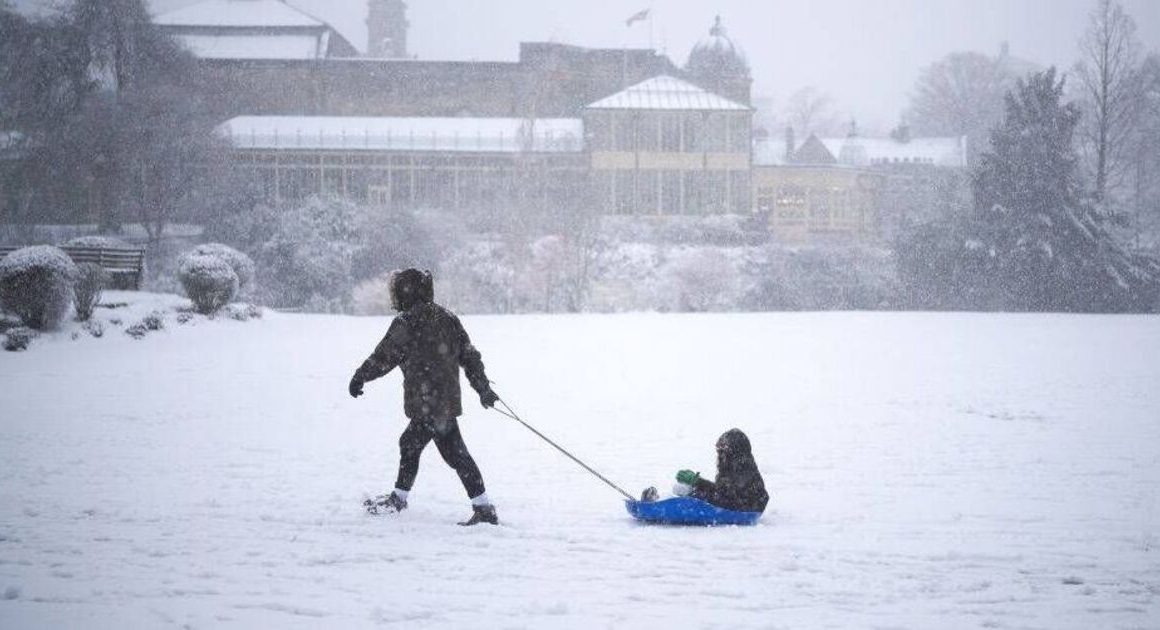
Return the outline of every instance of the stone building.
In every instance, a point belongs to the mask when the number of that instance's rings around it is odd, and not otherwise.
[[[406,17],[406,4],[401,0],[368,0],[367,33],[368,31],[367,56],[374,58],[407,58],[407,36],[409,24]]]
[[[754,144],[753,209],[766,217],[771,231],[776,238],[789,243],[826,242],[883,242],[916,213],[929,211],[936,205],[965,194],[966,137],[910,138],[905,134],[892,138],[863,138],[853,131],[845,138],[820,138],[811,134],[802,144],[795,144],[792,128],[787,130],[784,141],[765,140]]]
[[[368,0],[368,52],[362,57],[328,25],[277,0],[207,0],[157,18],[162,28],[186,44],[198,58],[199,84],[213,86],[213,102],[240,167],[251,173],[268,200],[278,205],[312,194],[337,194],[365,203],[456,209],[511,205],[513,197],[559,206],[590,200],[588,211],[647,215],[749,212],[752,112],[749,105],[750,73],[742,51],[728,38],[719,18],[690,54],[683,70],[652,49],[596,49],[555,43],[521,42],[517,61],[429,61],[406,58],[406,4],[401,0]]]

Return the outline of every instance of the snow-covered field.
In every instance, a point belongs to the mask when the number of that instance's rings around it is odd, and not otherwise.
[[[369,518],[359,506],[364,494],[387,490],[394,478],[397,436],[404,426],[398,373],[371,384],[357,402],[345,393],[349,376],[385,330],[387,319],[271,314],[259,322],[201,321],[133,340],[114,330],[101,339],[40,338],[27,353],[0,353],[0,628],[282,627],[665,628],[1160,628],[1160,321],[1157,317],[828,313],[822,314],[465,317],[498,391],[524,418],[634,493],[654,483],[665,490],[678,467],[713,473],[715,438],[733,425],[748,431],[773,498],[763,521],[755,528],[685,529],[636,525],[617,495],[511,420],[481,409],[468,389],[462,428],[500,512],[502,527],[457,527],[470,510],[454,473],[429,449],[407,512],[396,518]]]

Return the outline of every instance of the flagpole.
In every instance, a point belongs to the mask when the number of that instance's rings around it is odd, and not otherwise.
[[[650,5],[648,17],[649,29],[649,49],[654,51],[654,28],[653,11]]]
[[[628,38],[629,34],[628,32],[631,27],[630,23],[626,28],[622,40],[622,90],[628,87],[627,81],[628,59]]]

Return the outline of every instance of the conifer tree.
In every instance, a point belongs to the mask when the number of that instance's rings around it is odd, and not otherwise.
[[[991,269],[1009,307],[1021,310],[1099,311],[1149,309],[1155,304],[1160,268],[1154,260],[1126,252],[1107,231],[1107,221],[1083,195],[1074,146],[1074,134],[1081,115],[1075,104],[1063,102],[1064,84],[1053,68],[1020,81],[1006,97],[1004,121],[991,132],[991,150],[983,154],[973,178],[977,215],[974,219],[976,238],[993,262]]]

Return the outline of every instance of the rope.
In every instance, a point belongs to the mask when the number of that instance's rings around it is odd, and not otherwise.
[[[498,399],[498,402],[503,405],[503,409],[493,406],[492,408],[500,414],[518,422],[549,444],[571,459],[592,474],[630,500],[634,501],[637,499],[592,468],[570,453],[519,417],[505,401]]]

